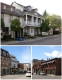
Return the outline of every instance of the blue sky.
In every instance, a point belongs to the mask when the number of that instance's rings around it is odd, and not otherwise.
[[[33,46],[32,49],[32,58],[35,59],[45,59],[46,61],[47,57],[49,58],[62,57],[61,48],[61,46]]]
[[[1,48],[5,49],[6,50],[11,54],[15,56],[16,56],[16,57],[20,63],[30,63],[31,61],[31,46],[2,46]]]

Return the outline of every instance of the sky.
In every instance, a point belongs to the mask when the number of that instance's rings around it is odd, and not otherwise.
[[[62,47],[60,46],[33,46],[32,49],[32,59],[37,59],[41,60],[42,59],[47,60],[47,58],[53,59],[51,58],[57,58],[62,57],[62,53],[61,49]]]
[[[6,50],[11,54],[15,56],[16,56],[17,60],[21,63],[31,63],[31,46],[1,46],[1,48]]]
[[[14,46],[13,44],[12,46],[1,46],[1,48],[7,50],[11,54],[15,56],[16,56],[17,60],[21,63],[31,63],[31,61],[32,59],[38,59],[41,60],[41,59],[47,60],[47,58],[50,58],[50,59],[58,57],[59,58],[59,57],[62,57],[62,51],[61,50],[62,49],[62,46],[51,46],[51,45],[50,46],[46,45],[46,46],[32,46],[32,54],[31,54],[31,46]],[[32,59],[31,58],[32,58]]]
[[[33,6],[31,7],[37,8],[39,13],[42,14],[43,14],[44,10],[45,10],[50,14],[56,14],[61,16],[62,18],[62,0],[14,0],[18,3],[26,6],[29,5]],[[2,0],[0,1],[11,5],[11,3],[14,1],[12,0]]]

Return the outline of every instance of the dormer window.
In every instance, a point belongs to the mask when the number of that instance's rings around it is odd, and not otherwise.
[[[37,15],[37,13],[33,13],[36,15]]]
[[[3,50],[3,55],[6,56],[6,52],[4,51]]]
[[[8,56],[8,53],[7,54]]]
[[[6,5],[4,5],[4,9],[6,9]]]
[[[11,6],[11,11],[13,11],[13,8]]]

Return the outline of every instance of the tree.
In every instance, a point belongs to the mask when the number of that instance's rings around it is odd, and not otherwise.
[[[40,26],[40,31],[42,32],[46,32],[50,30],[49,21],[47,18],[46,20],[42,20],[42,22]]]
[[[1,19],[1,28],[3,29],[5,26],[3,19]]]
[[[21,27],[20,24],[21,24],[19,20],[17,19],[15,19],[11,21],[11,25],[9,26],[11,26],[11,30],[14,31],[20,31]]]
[[[50,15],[48,16],[49,22],[51,25],[51,26],[53,29],[54,31],[56,28],[60,28],[61,26],[61,17],[58,15]]]
[[[48,15],[47,11],[45,10],[43,14],[44,19],[46,19]]]

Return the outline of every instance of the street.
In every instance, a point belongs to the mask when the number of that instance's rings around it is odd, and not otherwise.
[[[13,44],[14,45],[61,45],[61,35],[54,35],[55,36],[42,37],[44,38],[41,37],[40,39],[36,39],[29,41],[25,42],[21,42]]]
[[[61,76],[49,75],[38,75],[34,74],[33,76],[32,74],[32,79],[60,79],[61,80]]]
[[[26,77],[25,74],[14,74],[12,75],[5,75],[0,78],[3,79],[26,79],[31,80],[31,77]]]

